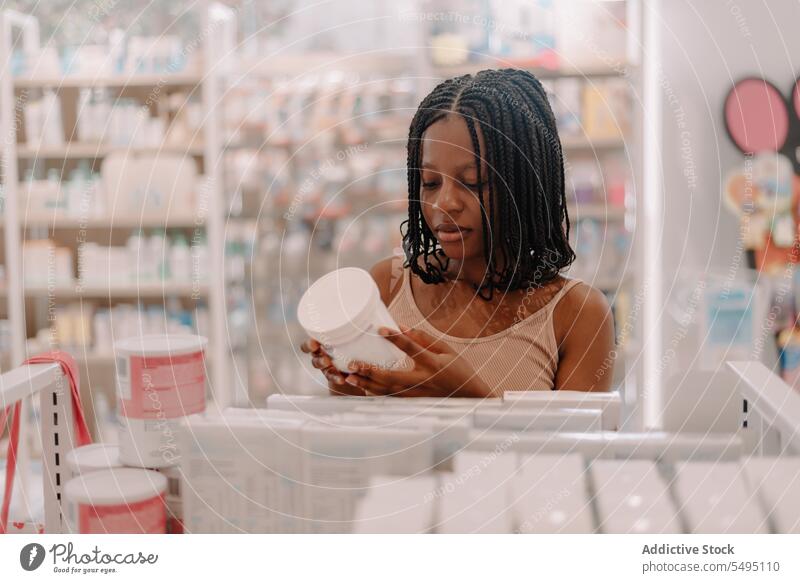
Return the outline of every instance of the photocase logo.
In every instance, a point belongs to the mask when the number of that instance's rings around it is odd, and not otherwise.
[[[41,544],[35,543],[29,543],[23,547],[20,553],[20,563],[23,569],[27,571],[33,571],[40,567],[44,560],[46,553],[44,548]]]

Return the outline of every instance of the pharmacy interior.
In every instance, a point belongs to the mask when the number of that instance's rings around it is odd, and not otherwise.
[[[0,454],[6,487],[0,523],[3,532],[488,532],[798,532],[800,509],[784,492],[800,493],[800,394],[800,335],[794,336],[800,89],[790,56],[798,38],[785,25],[800,14],[790,0],[772,2],[770,13],[720,0],[486,0],[153,2],[146,8],[103,2],[63,2],[63,12],[19,0],[2,13],[0,97],[3,194]],[[574,261],[565,274],[602,291],[613,315],[614,344],[602,373],[613,376],[610,392],[508,390],[496,399],[329,396],[328,382],[301,348],[310,333],[302,303],[313,283],[338,269],[369,269],[382,258],[404,256],[401,223],[409,217],[408,128],[421,100],[442,80],[498,67],[530,71],[542,82],[557,124]],[[372,280],[347,289],[354,302]],[[562,497],[566,485],[579,495]]]

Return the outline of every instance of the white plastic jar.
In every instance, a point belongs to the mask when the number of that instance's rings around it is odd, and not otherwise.
[[[179,462],[178,429],[184,417],[205,411],[206,381],[204,356],[207,339],[200,335],[142,335],[120,341],[115,346],[117,373],[118,412],[120,425],[120,459],[127,466],[158,468],[174,465]]]
[[[130,468],[119,468],[88,473],[68,481],[64,489],[66,525],[69,533],[112,534],[164,534],[166,530],[166,514],[165,495],[167,487],[167,477],[155,471]]]
[[[67,454],[65,459],[67,468],[71,479],[90,472],[124,467],[119,458],[119,449],[117,445],[99,443],[95,443],[75,448]]]
[[[318,341],[331,356],[335,367],[346,373],[349,361],[358,360],[383,368],[398,369],[409,368],[411,364],[405,353],[377,333],[382,326],[397,330],[397,325],[381,300],[378,288],[370,274],[362,269],[350,267],[333,271],[320,278],[306,290],[298,305],[298,321],[310,337]]]

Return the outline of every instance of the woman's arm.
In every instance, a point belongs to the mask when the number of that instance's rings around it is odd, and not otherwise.
[[[565,294],[554,310],[554,328],[559,348],[559,363],[555,380],[555,389],[587,391],[608,391],[611,387],[614,366],[615,346],[613,314],[604,294],[588,285],[579,284]]]

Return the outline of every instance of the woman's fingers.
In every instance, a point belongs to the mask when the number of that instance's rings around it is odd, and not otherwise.
[[[392,330],[388,328],[379,328],[379,334],[396,346],[414,360],[424,358],[428,353],[424,347],[419,344],[410,336],[404,333]]]
[[[326,355],[321,356],[316,356],[312,357],[311,361],[313,367],[320,369],[324,369],[332,367],[333,363],[330,357]]]
[[[397,390],[392,386],[380,383],[368,377],[357,374],[349,374],[345,382],[352,387],[361,389],[371,394],[385,396],[393,395]]]
[[[348,384],[340,384],[329,381],[328,384],[330,394],[334,396],[365,396],[365,391],[359,387]]]
[[[319,342],[311,338],[310,338],[303,342],[300,347],[302,352],[307,353],[315,353],[320,350],[321,346]]]
[[[331,366],[322,369],[322,371],[328,381],[340,385],[345,384],[346,379],[344,375],[339,372],[338,370]]]

